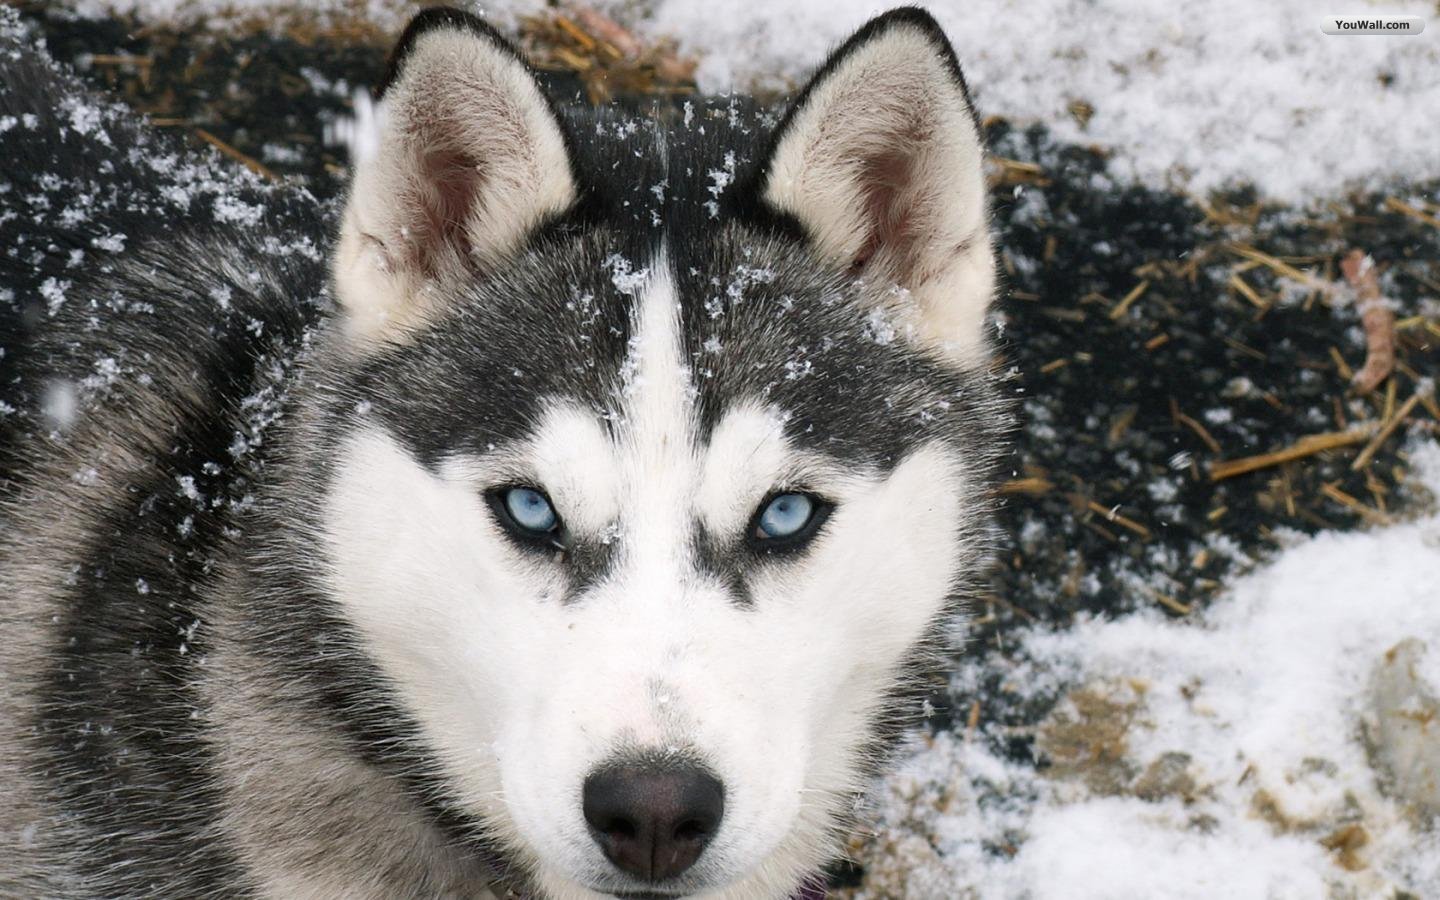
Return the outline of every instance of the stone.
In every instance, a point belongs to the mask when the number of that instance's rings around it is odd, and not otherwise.
[[[1422,661],[1429,662],[1426,655],[1440,652],[1440,648],[1430,647],[1418,639],[1412,638],[1401,642],[1386,652],[1374,668],[1370,682],[1368,714],[1365,731],[1372,759],[1381,777],[1382,788],[1422,820],[1440,817],[1440,698],[1440,685],[1428,683],[1422,674]]]

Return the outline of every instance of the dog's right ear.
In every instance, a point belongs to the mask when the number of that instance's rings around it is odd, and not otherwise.
[[[957,58],[938,22],[919,8],[900,8],[873,19],[835,52],[799,96],[777,129],[761,178],[763,201],[801,223],[817,253],[838,268],[865,277],[921,344],[964,366],[984,365],[988,359],[985,321],[995,282],[982,163],[984,146]]]
[[[423,321],[434,300],[432,286],[440,280],[492,266],[516,250],[537,224],[571,206],[578,192],[561,121],[528,66],[505,40],[476,17],[451,9],[430,9],[415,17],[397,44],[380,100],[372,145],[358,153],[333,265],[334,284],[352,334],[362,339],[392,338]]]

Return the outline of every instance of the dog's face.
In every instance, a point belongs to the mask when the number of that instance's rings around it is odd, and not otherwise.
[[[439,774],[447,808],[482,824],[547,896],[784,896],[829,856],[885,735],[913,710],[903,690],[932,657],[982,554],[995,421],[982,328],[993,285],[976,128],[950,50],[929,19],[912,12],[880,18],[838,52],[766,143],[759,118],[731,109],[666,125],[565,124],[513,53],[472,19],[433,12],[406,33],[383,105],[376,152],[358,166],[334,266],[352,360],[329,410],[342,451],[328,473],[317,527],[326,558],[325,592],[355,632]]]

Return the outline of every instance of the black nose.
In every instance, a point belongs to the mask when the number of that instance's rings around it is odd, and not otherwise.
[[[587,778],[583,787],[583,812],[592,834],[609,860],[621,870],[643,880],[656,882],[679,875],[695,862],[718,829],[724,811],[724,788],[720,781],[696,766],[662,767],[623,765],[603,768]]]

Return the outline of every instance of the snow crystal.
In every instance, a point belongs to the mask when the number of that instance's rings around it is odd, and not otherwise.
[[[630,261],[619,254],[611,254],[604,262],[605,267],[611,270],[612,283],[622,294],[634,296],[645,283],[648,278],[649,273],[648,269],[633,270]]]
[[[86,392],[94,392],[103,390],[114,384],[119,378],[122,372],[122,368],[118,360],[112,357],[99,357],[93,363],[94,373],[82,379],[80,385]]]
[[[734,151],[727,151],[723,160],[723,168],[708,171],[707,176],[711,182],[707,189],[713,199],[704,204],[711,218],[716,218],[719,214],[718,200],[735,178],[736,168],[736,157]]]
[[[1150,498],[1158,503],[1171,503],[1179,496],[1180,486],[1177,481],[1167,478],[1158,478],[1151,481],[1145,486]]]
[[[124,251],[125,247],[126,235],[122,233],[116,233],[93,238],[90,242],[93,247],[112,253],[119,253]]]
[[[881,345],[888,345],[894,342],[897,336],[897,330],[884,309],[878,307],[869,313],[865,322],[865,332],[872,340]]]
[[[66,301],[66,292],[72,284],[68,281],[57,279],[52,276],[46,278],[39,287],[39,292],[45,300],[48,314],[54,316],[60,309]]]
[[[785,372],[785,378],[788,380],[798,380],[812,374],[814,366],[812,361],[808,359],[798,358],[788,360],[782,365]]]
[[[228,195],[216,196],[213,202],[213,208],[216,219],[221,222],[231,222],[251,226],[258,225],[263,215],[263,207],[255,204],[250,204]]]
[[[177,476],[178,492],[180,495],[193,502],[199,502],[201,499],[201,495],[197,487],[193,476],[186,475],[184,476]]]
[[[94,135],[96,139],[107,146],[111,145],[111,140],[102,126],[102,113],[98,107],[82,102],[72,100],[68,101],[69,109],[69,121],[72,129],[79,134],[85,136]]]

